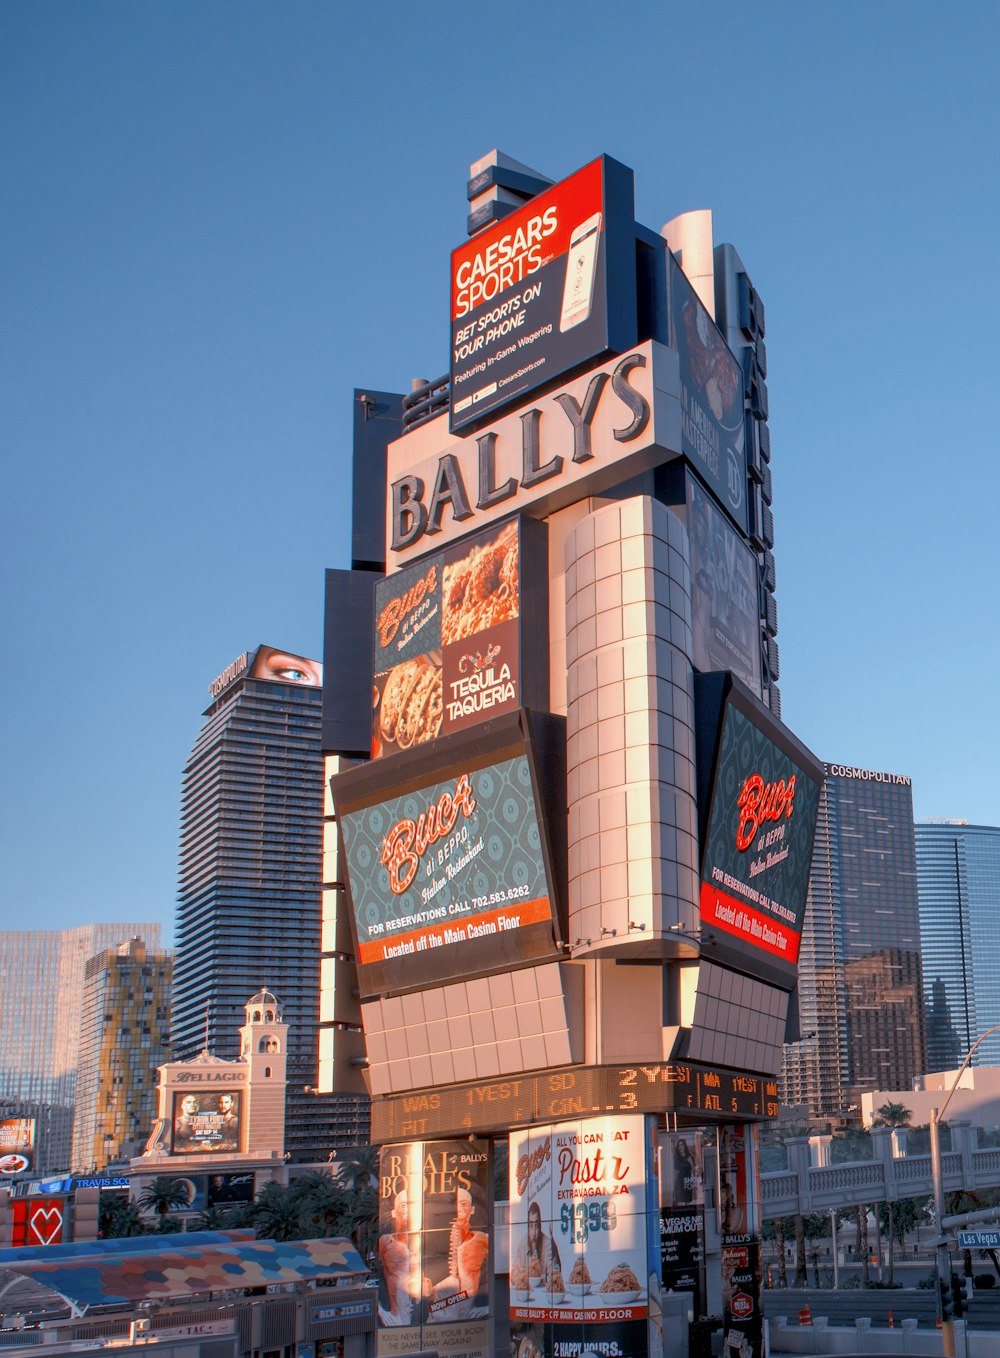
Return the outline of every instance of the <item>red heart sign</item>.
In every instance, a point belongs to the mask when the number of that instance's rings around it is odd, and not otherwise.
[[[31,1213],[29,1220],[28,1243],[45,1246],[58,1243],[61,1237],[63,1225],[63,1215],[61,1207],[55,1203],[46,1207],[38,1206]]]

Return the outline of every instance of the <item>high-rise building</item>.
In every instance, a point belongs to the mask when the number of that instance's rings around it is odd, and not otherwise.
[[[926,1054],[911,780],[906,775],[828,764],[818,820],[799,968],[800,1041],[786,1045],[783,1067],[783,1099],[807,1107],[812,1117],[847,1115],[859,1102],[861,1093],[873,1089],[906,1089],[925,1068]]]
[[[1000,961],[996,947],[997,920],[1000,909],[1000,829],[953,820],[918,824],[915,829],[921,941],[927,1022],[927,1071],[957,1069],[973,1044],[988,1029],[1000,1023]],[[1000,1033],[987,1038],[972,1059],[975,1064],[1000,1065]]]
[[[175,1060],[189,1059],[205,1048],[220,1057],[237,1057],[237,1034],[248,994],[265,985],[281,1000],[289,1027],[286,1147],[295,1160],[325,1159],[331,1147],[367,1141],[367,1100],[317,1095],[322,856],[323,762],[321,750],[321,665],[310,660],[264,646],[242,655],[209,687],[212,701],[183,775],[179,888],[171,1032]]]
[[[169,1059],[169,1013],[173,960],[168,952],[148,950],[142,939],[133,940],[88,959],[85,970],[80,1045],[73,1132],[72,1169],[79,1172],[103,1167],[112,1160],[138,1154],[156,1121],[157,1068]]]
[[[97,954],[140,936],[151,950],[160,946],[159,923],[98,923],[57,931],[0,931],[0,1119],[23,1118],[35,1121],[34,1169],[41,1173],[70,1167],[86,963]]]

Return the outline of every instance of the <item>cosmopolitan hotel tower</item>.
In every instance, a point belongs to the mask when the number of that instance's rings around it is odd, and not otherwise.
[[[369,389],[356,393],[352,569],[327,572],[323,740],[328,772],[326,895],[331,951],[324,959],[334,1084],[353,1070],[361,1021],[374,1139],[382,1150],[398,1233],[409,1205],[445,1225],[418,1169],[433,1137],[461,1138],[470,1163],[486,1161],[490,1139],[510,1137],[511,1327],[544,1353],[567,1316],[531,1300],[517,1261],[529,1203],[574,1283],[584,1251],[536,1170],[546,1165],[556,1122],[594,1118],[598,1138],[619,1115],[637,1118],[616,1134],[651,1142],[661,1129],[719,1123],[727,1186],[726,1232],[758,1229],[746,1157],[754,1121],[775,1115],[823,767],[781,722],[763,306],[734,248],[714,244],[710,212],[687,213],[654,232],[635,221],[632,171],[604,156],[555,186],[496,152],[471,168],[469,239],[451,255],[451,373],[402,397]],[[631,1296],[618,1332],[587,1303],[563,1338],[579,1347],[639,1354],[650,1259],[621,1232],[613,1242]],[[424,1332],[394,1279],[380,1311],[398,1329],[383,1351],[451,1349],[446,1323]],[[448,1250],[428,1234],[417,1273],[447,1295]],[[465,1212],[488,1224],[488,1196],[471,1165]],[[462,1352],[492,1352],[485,1320],[478,1341],[466,1325]],[[473,1301],[480,1272],[458,1265],[459,1288]],[[585,1263],[596,1280],[607,1243],[593,1240]],[[759,1311],[725,1322],[759,1329]]]
[[[926,1055],[921,957],[921,934],[910,778],[906,775],[828,764],[818,818],[799,973],[800,1040],[785,1048],[782,1097],[788,1103],[805,1105],[813,1117],[849,1116],[864,1092],[876,1089],[908,1089],[925,1068]]]
[[[1000,829],[954,820],[919,823],[915,828],[923,976],[927,1017],[927,1071],[955,1070],[978,1037],[1000,1022],[1000,957],[997,950],[997,924],[1000,917]],[[1000,1066],[1000,1033],[987,1038],[972,1059],[974,1064]]]
[[[183,776],[172,1039],[175,1060],[189,1060],[206,1047],[215,1056],[236,1058],[246,996],[265,985],[279,997],[288,1027],[286,1147],[295,1160],[326,1159],[332,1146],[357,1144],[367,1141],[367,1100],[361,1097],[318,1098],[317,1085],[322,834],[321,665],[262,645],[240,656],[210,687],[211,703]]]

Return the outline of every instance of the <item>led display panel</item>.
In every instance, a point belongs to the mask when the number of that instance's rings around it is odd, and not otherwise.
[[[452,337],[450,427],[453,433],[478,423],[494,411],[607,350],[622,352],[636,340],[634,190],[632,171],[605,155],[531,200],[526,205],[454,250],[451,263],[451,299]]]
[[[658,1276],[658,1206],[655,1119],[638,1116],[608,1116],[511,1133],[509,1159],[509,1203],[510,1315],[513,1334],[533,1337],[541,1353],[559,1353],[579,1335],[583,1351],[624,1354],[643,1352],[650,1305],[649,1286],[652,1264]]]
[[[0,1177],[10,1178],[30,1171],[33,1167],[35,1146],[36,1122],[34,1118],[19,1117],[0,1120]]]
[[[546,593],[537,589],[521,592],[521,578],[544,579],[547,573],[546,525],[516,517],[377,582],[375,604],[372,757],[377,758],[414,747],[520,706],[545,707],[548,696],[547,647],[538,644],[547,637]]]
[[[225,1089],[220,1091],[202,1092],[177,1092],[173,1094],[171,1150],[174,1155],[199,1155],[207,1153],[230,1153],[239,1151],[240,1136],[241,1094],[240,1089]]]
[[[486,1358],[490,1350],[490,1253],[493,1213],[493,1177],[489,1143],[468,1137],[453,1141],[419,1141],[401,1145],[383,1145],[379,1156],[378,1320],[380,1353],[412,1353],[435,1350],[443,1354],[462,1353],[468,1358]]]
[[[748,528],[747,483],[743,382],[741,367],[711,317],[672,254],[668,251],[670,346],[677,351],[680,359],[682,452],[745,534]]]
[[[556,881],[546,821],[558,831],[561,766],[558,738],[544,759],[547,797],[541,793],[533,732],[537,725],[553,733],[561,722],[522,711],[484,723],[474,731],[441,738],[433,746],[349,770],[331,779],[331,790],[344,838],[360,988],[365,995],[408,989],[521,965],[557,955],[558,926]]]
[[[207,1192],[207,1203],[209,1207],[220,1205],[240,1203],[253,1203],[255,1194],[255,1176],[253,1171],[238,1173],[214,1174],[208,1177]]]
[[[712,960],[791,990],[796,984],[799,949],[820,791],[824,766],[739,682],[729,674],[697,676],[695,686],[700,766],[710,731],[715,758],[707,797],[708,813],[702,836],[700,913],[703,935],[712,935]]]
[[[761,670],[760,633],[756,559],[712,499],[689,473],[685,476],[691,571],[693,663],[698,670],[706,672],[729,669],[760,698],[761,692]]]

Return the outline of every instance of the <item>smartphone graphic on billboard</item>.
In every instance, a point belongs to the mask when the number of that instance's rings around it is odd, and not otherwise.
[[[599,212],[589,217],[573,230],[567,255],[567,268],[560,321],[560,332],[565,332],[585,321],[590,315],[593,303],[598,248],[603,215]]]

